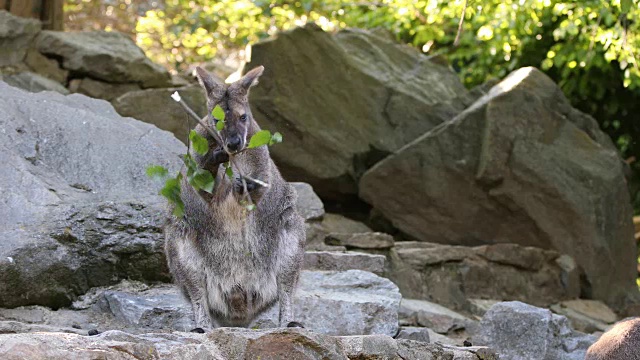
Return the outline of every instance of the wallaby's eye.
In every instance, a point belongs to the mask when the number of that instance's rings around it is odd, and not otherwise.
[[[248,115],[244,114],[240,116],[240,120],[243,121],[243,122],[247,120],[247,116]]]

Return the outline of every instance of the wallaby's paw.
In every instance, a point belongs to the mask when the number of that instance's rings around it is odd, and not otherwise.
[[[88,335],[90,336],[94,336],[99,334],[99,331],[96,329],[91,329],[88,331]]]
[[[229,156],[227,152],[221,147],[217,147],[213,152],[212,156],[214,164],[218,165],[225,162],[229,161]]]
[[[235,192],[240,195],[244,194],[244,186],[241,178],[237,178],[234,180],[233,187]],[[259,186],[258,184],[248,179],[245,179],[248,192],[251,192]]]
[[[202,334],[206,332],[205,331],[203,328],[201,328],[197,327],[199,328],[195,328],[189,331],[193,333],[198,333]]]
[[[287,325],[288,328],[305,328],[301,323],[294,321],[290,322]]]

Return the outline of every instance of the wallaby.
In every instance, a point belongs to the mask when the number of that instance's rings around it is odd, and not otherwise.
[[[295,208],[297,196],[294,189],[283,179],[271,158],[267,146],[247,149],[248,139],[261,129],[253,118],[248,101],[249,88],[255,85],[264,68],[259,65],[233,84],[224,84],[201,68],[196,69],[198,79],[206,94],[209,115],[203,121],[211,128],[215,127],[216,119],[210,114],[217,104],[225,111],[225,125],[220,135],[231,155],[235,168],[232,181],[228,178],[221,164],[229,160],[229,155],[200,124],[195,130],[209,141],[210,148],[205,157],[191,151],[198,166],[211,172],[216,180],[212,193],[197,191],[183,177],[181,196],[184,206],[184,216],[180,218],[170,215],[165,228],[165,249],[171,274],[193,306],[197,333],[220,326],[248,326],[254,318],[277,302],[279,302],[279,326],[302,326],[293,319],[293,297],[304,257],[305,230],[304,221]],[[250,211],[246,208],[244,186],[240,174],[245,176],[246,188],[256,208]],[[249,179],[264,181],[269,186],[263,186]]]
[[[640,317],[619,322],[601,336],[599,340],[589,347],[585,360],[640,360]]]

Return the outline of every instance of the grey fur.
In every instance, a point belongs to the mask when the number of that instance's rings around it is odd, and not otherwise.
[[[165,246],[169,267],[175,280],[192,304],[197,328],[209,329],[220,326],[247,326],[259,314],[279,302],[279,326],[284,326],[293,321],[293,298],[303,260],[305,236],[304,221],[295,208],[296,191],[283,179],[271,158],[267,146],[247,150],[234,157],[234,163],[249,177],[267,182],[270,186],[265,188],[248,181],[248,190],[257,207],[250,212],[238,202],[243,198],[244,188],[235,168],[233,181],[229,180],[220,164],[229,158],[203,127],[199,126],[195,130],[209,140],[210,150],[206,157],[193,154],[199,166],[212,172],[217,181],[212,194],[197,192],[183,179],[181,196],[185,206],[183,219],[169,216],[165,230]],[[224,109],[226,118],[222,138],[226,141],[233,136],[241,136],[243,149],[251,135],[260,130],[251,113],[248,102],[248,88],[255,85],[264,68],[260,67],[251,71],[241,79],[230,85],[221,84],[202,69],[198,69],[198,77],[207,94],[209,113],[217,103]],[[214,119],[209,115],[205,120],[210,127],[214,127]]]
[[[640,318],[635,318],[619,322],[601,336],[601,338],[588,349],[585,360],[640,360]]]

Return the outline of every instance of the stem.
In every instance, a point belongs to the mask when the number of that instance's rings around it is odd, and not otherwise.
[[[457,32],[456,37],[453,44],[454,47],[457,47],[459,43],[463,28],[463,24],[466,11],[468,3],[468,0],[465,0],[461,16],[459,23]]]

